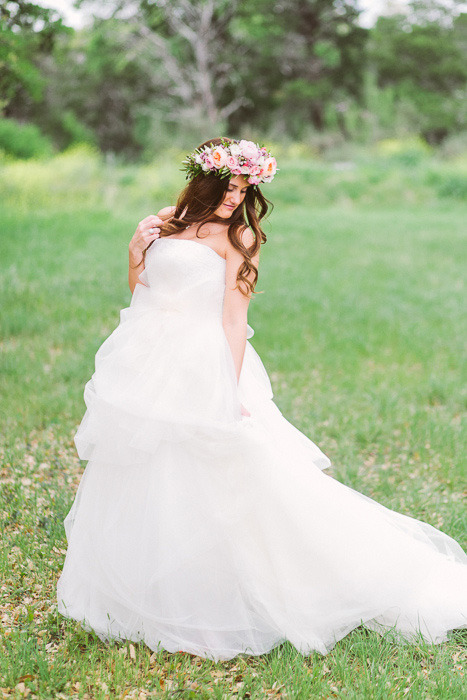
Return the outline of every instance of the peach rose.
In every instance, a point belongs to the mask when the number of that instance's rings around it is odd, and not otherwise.
[[[225,166],[227,161],[228,155],[224,148],[220,146],[213,149],[212,154],[212,158],[214,162],[215,167],[219,169]]]
[[[270,157],[265,160],[262,168],[262,172],[263,172],[265,176],[270,177],[275,175],[277,169],[277,165],[276,160],[274,157]]]

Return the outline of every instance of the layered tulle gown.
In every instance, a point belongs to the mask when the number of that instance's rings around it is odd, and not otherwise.
[[[122,310],[119,325],[97,351],[95,371],[85,388],[86,412],[74,438],[80,459],[88,460],[73,504],[64,522],[69,547],[57,588],[58,612],[95,631],[100,638],[143,641],[153,650],[182,651],[217,660],[227,660],[240,653],[259,655],[288,640],[303,654],[329,652],[338,641],[361,624],[402,644],[422,639],[436,644],[449,639],[451,630],[467,627],[467,555],[454,539],[429,524],[389,509],[322,472],[331,462],[318,446],[286,420],[274,402],[270,381],[258,354],[247,340],[239,384],[222,322],[226,261],[204,242],[161,237],[152,244],[129,307]],[[252,413],[248,417],[241,414],[241,403]]]

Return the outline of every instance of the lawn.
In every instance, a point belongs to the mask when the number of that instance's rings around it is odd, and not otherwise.
[[[127,245],[139,219],[172,202],[184,179],[173,166],[113,166],[79,151],[46,163],[5,163],[0,167],[1,351],[0,381],[1,439],[1,514],[4,545],[0,561],[2,581],[0,675],[3,697],[56,698],[240,698],[457,699],[465,696],[467,664],[467,630],[456,632],[445,645],[396,645],[360,627],[339,643],[327,656],[301,657],[289,643],[260,658],[240,658],[220,664],[181,654],[154,653],[143,645],[106,644],[56,613],[55,588],[67,548],[63,524],[85,465],[77,457],[72,439],[84,412],[83,389],[94,368],[94,353],[119,322],[119,311],[131,302],[127,281]],[[389,507],[437,526],[467,548],[465,421],[467,405],[465,283],[466,168],[435,162],[361,162],[352,168],[290,157],[266,193],[277,205],[265,228],[269,240],[262,250],[258,294],[250,305],[249,322],[256,332],[251,341],[271,377],[276,402],[285,416],[320,446],[333,462],[329,474]]]

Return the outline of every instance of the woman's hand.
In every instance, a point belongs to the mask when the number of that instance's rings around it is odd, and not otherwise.
[[[241,414],[246,416],[249,417],[251,416],[251,414],[241,403]]]
[[[142,260],[143,252],[147,249],[151,242],[160,236],[160,226],[165,222],[159,216],[153,215],[149,215],[139,223],[129,245],[130,256],[137,265]]]

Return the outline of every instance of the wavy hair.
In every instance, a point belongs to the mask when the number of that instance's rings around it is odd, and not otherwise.
[[[231,245],[243,255],[244,260],[238,271],[236,287],[246,296],[258,293],[254,290],[258,280],[258,270],[251,260],[267,240],[266,235],[262,229],[260,223],[268,213],[269,207],[273,208],[272,203],[264,197],[258,185],[249,185],[243,201],[228,220],[218,216],[214,212],[222,204],[230,181],[229,177],[222,178],[214,173],[209,172],[195,176],[179,195],[174,213],[167,222],[161,226],[160,236],[163,237],[182,232],[189,225],[198,224],[195,237],[202,238],[199,234],[200,227],[208,222],[228,224],[227,235]],[[249,248],[242,243],[242,235],[248,227],[253,231],[255,241]],[[233,142],[228,138],[215,138],[203,143],[200,147],[221,145],[222,141]],[[253,280],[247,277],[253,272]],[[244,283],[245,289],[241,288]]]

